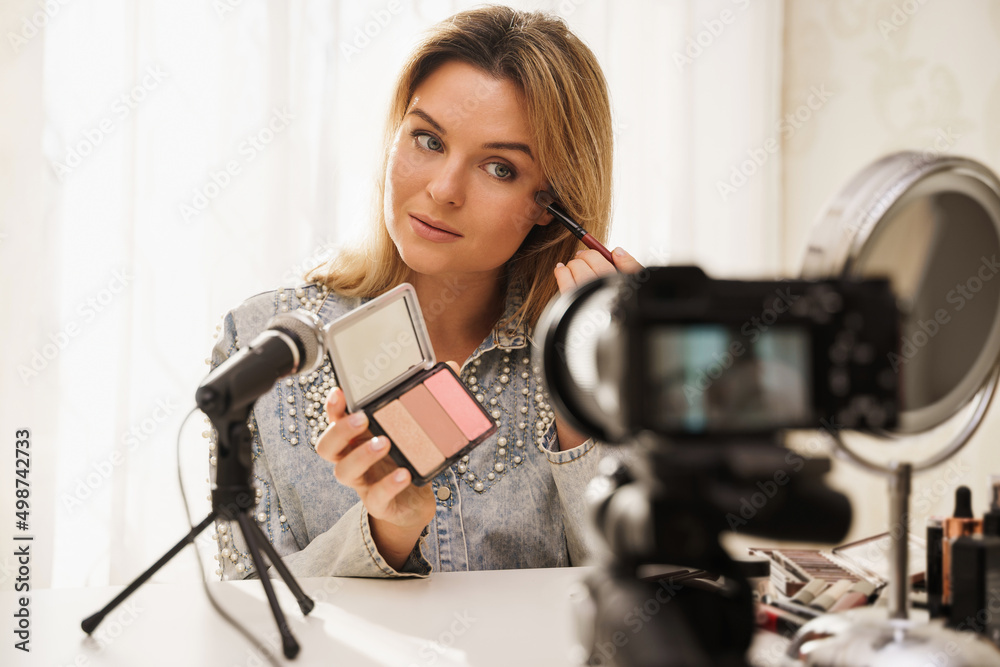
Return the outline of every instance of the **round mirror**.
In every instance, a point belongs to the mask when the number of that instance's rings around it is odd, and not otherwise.
[[[812,231],[802,272],[803,278],[889,276],[900,303],[902,340],[898,354],[891,360],[900,377],[900,419],[895,434],[914,434],[943,424],[979,395],[980,402],[990,397],[1000,346],[1000,183],[987,167],[967,159],[947,157],[928,159],[919,153],[890,154],[864,170],[837,196]]]
[[[891,433],[879,434],[911,444],[918,434],[933,430],[932,441],[948,430],[950,439],[920,462],[906,462],[901,452],[914,456],[912,449],[896,450],[890,463],[882,463],[859,453],[838,433],[832,434],[840,450],[867,469],[889,475],[891,552],[888,609],[872,609],[870,616],[839,619],[838,630],[822,629],[831,620],[822,616],[799,629],[788,656],[806,657],[804,664],[841,664],[829,656],[850,657],[849,664],[922,664],[935,651],[967,638],[953,629],[909,620],[908,529],[911,474],[933,467],[956,453],[975,433],[995,393],[1000,364],[1000,182],[988,168],[972,160],[904,152],[885,157],[861,172],[832,202],[811,233],[802,274],[803,278],[854,277],[888,277],[897,298],[901,319],[901,342],[890,362],[899,376],[900,423]],[[963,665],[1000,664],[996,656],[983,660],[983,646],[976,644],[955,663]]]

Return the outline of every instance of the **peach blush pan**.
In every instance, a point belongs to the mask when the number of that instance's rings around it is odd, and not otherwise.
[[[444,462],[445,457],[403,404],[398,400],[394,400],[378,410],[373,415],[389,437],[405,456],[421,476],[427,475]]]

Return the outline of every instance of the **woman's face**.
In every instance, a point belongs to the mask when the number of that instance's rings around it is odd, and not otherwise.
[[[494,79],[472,65],[452,60],[441,65],[417,87],[390,151],[383,206],[388,231],[405,263],[416,272],[426,274],[489,272],[504,264],[515,252],[533,226],[551,220],[547,214],[540,219],[540,209],[533,201],[535,192],[546,185],[537,161],[538,157],[517,87],[509,81]]]

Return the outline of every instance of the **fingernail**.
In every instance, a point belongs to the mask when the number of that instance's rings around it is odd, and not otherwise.
[[[354,427],[359,427],[364,425],[367,420],[366,415],[362,412],[356,412],[358,413],[351,414],[348,419],[349,424]]]
[[[556,266],[556,268],[564,268],[565,266],[565,264],[561,262],[558,262]]]
[[[329,393],[327,397],[327,402],[335,401],[338,397],[336,393],[340,391],[339,387],[334,387]]]
[[[398,482],[402,482],[406,480],[407,473],[405,469],[400,469],[395,472],[393,477],[394,481]]]
[[[576,252],[575,256],[578,257],[584,253],[586,251],[581,249]]]
[[[627,255],[623,248],[619,247],[617,247],[613,250],[612,254],[617,257],[626,257]]]
[[[374,437],[370,442],[370,447],[372,451],[379,451],[384,450],[387,444],[384,439],[379,437]]]

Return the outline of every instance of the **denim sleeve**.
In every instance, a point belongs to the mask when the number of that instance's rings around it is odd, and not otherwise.
[[[297,577],[342,576],[383,578],[390,577],[426,577],[432,568],[422,553],[421,547],[429,530],[425,528],[404,566],[398,571],[392,568],[379,553],[372,537],[366,508],[359,502],[342,515],[336,523],[303,547],[297,543],[293,533],[305,534],[306,530],[292,531],[281,509],[281,500],[274,484],[255,418],[252,413],[249,425],[252,433],[253,475],[256,490],[255,524],[259,526],[293,575]],[[221,519],[216,522],[216,533],[213,537],[218,543],[218,573],[225,579],[257,578],[258,574],[238,524]],[[225,316],[222,334],[213,349],[211,364],[213,369],[231,356],[239,347],[234,314],[230,312]],[[210,456],[214,457],[217,439],[213,432],[210,447]],[[269,576],[277,576],[271,566]]]
[[[575,448],[561,451],[554,426],[549,432],[542,450],[552,465],[552,473],[560,500],[571,566],[592,564],[598,551],[596,542],[598,538],[592,526],[586,499],[586,488],[598,473],[598,465],[603,458],[612,458],[620,462],[628,461],[632,456],[630,447],[606,446],[591,438]]]
[[[311,541],[304,549],[285,556],[283,560],[293,574],[298,577],[314,577],[337,576],[380,578],[407,577],[427,577],[431,571],[431,564],[422,556],[421,545],[429,531],[426,527],[402,569],[398,571],[392,568],[379,553],[371,534],[367,510],[359,501],[345,513],[334,526]]]

